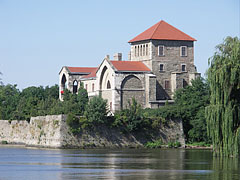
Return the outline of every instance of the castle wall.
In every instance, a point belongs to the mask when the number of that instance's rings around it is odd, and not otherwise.
[[[0,142],[5,141],[10,144],[20,144],[28,146],[40,147],[49,148],[81,148],[94,147],[99,148],[134,147],[142,147],[145,143],[149,141],[162,139],[163,142],[167,143],[170,141],[179,141],[184,147],[185,143],[181,120],[174,120],[168,119],[166,127],[165,125],[161,125],[156,133],[153,137],[146,136],[142,133],[136,134],[126,133],[122,133],[120,129],[114,128],[110,128],[103,125],[96,128],[90,129],[81,129],[81,132],[77,135],[73,135],[69,129],[66,123],[66,115],[52,115],[50,116],[46,116],[32,117],[29,122],[24,120],[20,121],[15,120],[11,121],[5,120],[0,120]]]

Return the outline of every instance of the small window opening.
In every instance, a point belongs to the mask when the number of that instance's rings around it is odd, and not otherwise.
[[[108,79],[107,85],[107,89],[111,89],[111,85],[109,80]]]
[[[78,83],[76,80],[73,82],[73,94],[76,94],[77,93]]]
[[[164,71],[164,64],[160,64],[160,71]]]
[[[92,92],[94,92],[94,82],[92,85]]]
[[[146,46],[146,55],[148,55],[148,43]]]
[[[183,56],[187,56],[187,47],[185,46],[181,46],[180,51],[180,55]]]
[[[186,72],[186,65],[182,65],[182,72]]]
[[[159,46],[158,47],[158,55],[160,56],[164,56],[164,47],[165,46],[161,45]]]
[[[88,84],[85,84],[85,89],[88,90]]]
[[[170,89],[170,84],[169,80],[165,80],[165,89]]]

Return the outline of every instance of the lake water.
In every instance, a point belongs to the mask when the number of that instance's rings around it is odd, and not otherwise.
[[[210,150],[196,150],[174,149],[158,149],[152,150],[140,149],[119,149],[115,150],[107,149],[97,149],[59,150],[39,149],[27,148],[4,146],[0,146],[0,180],[36,180],[64,180],[87,179],[132,179],[143,180],[152,179],[175,180],[205,180],[209,179],[238,180],[240,179],[240,159],[234,158],[218,159],[220,158],[213,158]]]

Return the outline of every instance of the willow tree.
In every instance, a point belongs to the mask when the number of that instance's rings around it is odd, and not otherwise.
[[[206,109],[207,127],[209,136],[211,137],[213,144],[214,155],[219,156],[238,156],[240,152],[240,42],[239,38],[235,37],[227,37],[224,42],[216,47],[217,51],[215,52],[214,56],[209,59],[209,64],[210,66],[207,73],[210,87],[210,105]]]

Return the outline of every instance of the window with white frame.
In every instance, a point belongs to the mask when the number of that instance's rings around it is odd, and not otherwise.
[[[158,48],[158,56],[164,56],[164,46],[163,45],[159,45]]]
[[[182,57],[187,56],[187,46],[181,46],[180,49],[180,56],[184,56]]]
[[[159,66],[159,70],[160,72],[164,71],[164,64],[160,64]]]

